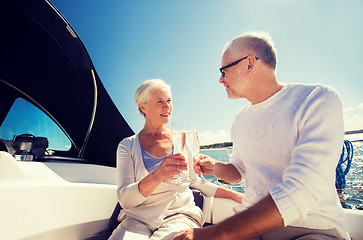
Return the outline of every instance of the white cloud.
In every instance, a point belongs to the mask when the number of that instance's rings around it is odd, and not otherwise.
[[[349,114],[344,114],[344,122],[345,130],[358,130],[363,129],[363,114],[355,114],[351,115]]]
[[[217,143],[230,142],[230,136],[228,132],[227,134],[225,130],[220,130],[216,132],[210,132],[210,131],[199,133],[200,143],[202,145],[207,145]]]
[[[354,108],[345,108],[344,107],[343,112],[347,113],[348,112],[354,111]]]
[[[363,102],[361,103],[355,107],[347,108],[344,109],[344,122],[345,130],[358,130],[363,129]]]
[[[344,108],[343,111],[345,112],[349,112],[357,110],[363,109],[363,102],[359,104],[355,107]]]

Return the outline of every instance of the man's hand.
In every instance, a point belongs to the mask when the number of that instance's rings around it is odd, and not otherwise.
[[[203,173],[203,175],[212,175],[216,177],[224,180],[231,183],[237,183],[241,181],[241,176],[237,169],[234,165],[230,163],[226,163],[222,162],[203,154],[200,154],[199,160],[194,158],[194,169],[197,174]]]
[[[194,161],[194,169],[197,174],[200,174],[201,172],[205,175],[213,175],[214,171],[215,164],[218,161],[206,155],[202,154],[201,153],[199,159],[193,159]]]
[[[213,226],[208,226],[206,227],[198,228],[185,230],[185,231],[178,234],[174,236],[173,240],[213,240],[217,239],[220,240],[220,239],[215,233],[215,231],[213,231]]]
[[[185,230],[185,231],[174,236],[173,240],[197,240],[194,237],[194,229],[187,229],[189,230]]]

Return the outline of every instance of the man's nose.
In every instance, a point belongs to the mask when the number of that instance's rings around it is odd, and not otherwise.
[[[219,83],[223,83],[224,82],[224,78],[222,74],[221,75],[219,79]]]

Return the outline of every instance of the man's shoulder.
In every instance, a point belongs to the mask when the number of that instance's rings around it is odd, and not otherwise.
[[[324,106],[325,109],[329,109],[332,106],[341,106],[341,99],[337,91],[332,87],[328,85],[322,84],[292,84],[291,89],[289,96],[293,96],[295,100],[295,104],[307,107],[320,106]]]
[[[313,84],[312,84],[292,83],[291,84],[287,84],[287,89],[288,87],[289,91],[295,92],[299,92],[304,93],[309,95],[310,94],[316,93],[325,94],[331,93],[332,94],[337,95],[337,91],[332,87],[328,85],[315,83]]]

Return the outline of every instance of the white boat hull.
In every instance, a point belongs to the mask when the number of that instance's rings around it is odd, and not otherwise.
[[[54,240],[59,239],[83,239],[106,228],[110,217],[117,202],[115,193],[116,189],[115,180],[115,168],[91,165],[63,163],[48,163],[48,167],[45,163],[35,162],[17,162],[9,155],[6,159],[1,151],[0,156],[0,198],[1,213],[0,218],[0,239],[10,240],[15,239],[50,239]],[[72,169],[72,173],[76,182],[67,181],[55,172],[64,173],[64,177],[68,178],[72,175],[67,170]],[[113,182],[105,183],[110,176]],[[103,181],[103,184],[97,182]]]
[[[55,240],[75,240],[84,239],[98,232],[107,229],[110,217],[117,203],[116,194],[116,168],[95,165],[71,163],[56,163],[22,162],[17,161],[8,153],[0,152],[0,228],[0,239]],[[204,201],[203,211],[205,215],[207,223],[217,223],[234,214],[232,209],[236,204],[233,200],[207,197]],[[363,239],[363,211],[344,209],[344,223],[353,240]]]

